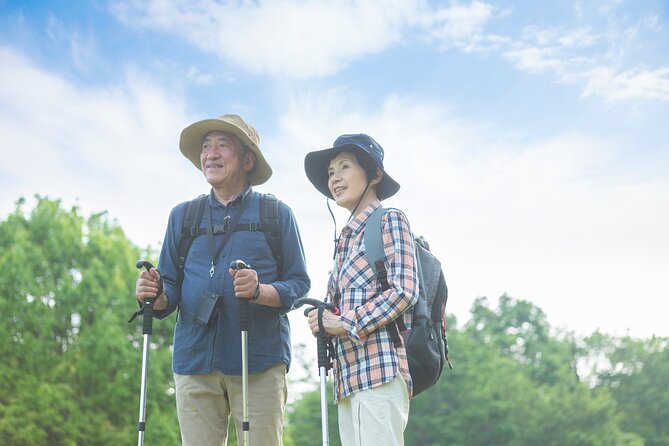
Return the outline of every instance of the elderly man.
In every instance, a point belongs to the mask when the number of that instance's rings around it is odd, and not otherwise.
[[[240,298],[249,300],[248,351],[250,443],[259,446],[282,445],[282,431],[287,394],[286,375],[291,359],[290,329],[287,313],[296,299],[306,294],[310,286],[297,224],[290,208],[270,195],[254,192],[252,186],[262,184],[270,178],[272,171],[259,147],[259,137],[255,129],[237,115],[227,114],[217,118],[196,122],[181,131],[180,151],[200,170],[211,187],[210,193],[192,201],[179,204],[171,212],[157,268],[141,272],[136,284],[136,296],[140,303],[161,291],[154,304],[155,317],[161,319],[179,309],[174,335],[173,365],[178,415],[184,445],[219,445],[227,443],[228,419],[233,416],[240,445],[243,420],[242,395],[242,353],[240,329]],[[183,225],[198,200],[200,219],[188,228]],[[248,264],[250,269],[229,269],[231,262],[239,259]],[[183,250],[183,240],[191,241],[190,247]]]

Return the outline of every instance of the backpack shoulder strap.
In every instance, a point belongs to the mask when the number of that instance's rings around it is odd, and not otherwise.
[[[180,293],[184,275],[185,261],[191,246],[194,238],[199,235],[199,225],[202,218],[207,197],[207,194],[202,194],[189,202],[187,209],[182,222],[182,230],[177,249],[178,259],[178,265],[177,276],[175,286],[176,290]]]
[[[365,227],[363,236],[367,260],[374,273],[381,284],[383,291],[388,290],[390,286],[387,280],[387,272],[384,262],[384,255],[382,231],[382,216],[388,210],[382,207],[379,207],[373,211],[368,218]],[[406,327],[401,316],[385,326],[386,327],[396,348],[402,346],[402,341],[400,332],[406,330]]]
[[[386,210],[385,208],[379,207],[371,213],[366,222],[363,236],[365,247],[367,260],[370,266],[379,280],[384,291],[388,289],[389,285],[387,281],[387,272],[383,261],[384,257],[382,230],[382,217]]]
[[[280,201],[273,195],[269,193],[262,193],[260,203],[260,217],[262,230],[266,234],[270,247],[278,265],[278,271],[281,272],[283,257],[282,259],[280,220]]]

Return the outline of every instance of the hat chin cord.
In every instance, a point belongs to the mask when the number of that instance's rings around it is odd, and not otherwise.
[[[332,210],[330,206],[330,198],[326,196],[326,202],[328,210],[332,218],[334,225],[334,241],[333,239],[334,244],[333,259],[335,259],[337,251],[337,247],[339,239],[337,232],[337,226],[336,219]],[[353,217],[371,184],[371,178],[367,184],[365,189],[361,195],[356,205],[347,220],[347,224]]]

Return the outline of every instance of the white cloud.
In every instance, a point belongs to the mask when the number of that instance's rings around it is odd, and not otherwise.
[[[618,17],[618,8],[605,7],[610,18],[604,28],[589,24],[581,2],[575,2],[574,9],[581,25],[530,25],[523,28],[520,36],[498,35],[489,30],[492,20],[515,19],[509,10],[499,10],[490,4],[479,0],[466,3],[454,2],[444,7],[432,5],[424,1],[379,0],[370,2],[344,1],[340,2],[318,1],[302,2],[295,0],[221,3],[208,1],[162,0],[145,1],[127,0],[114,4],[113,11],[118,19],[131,26],[156,29],[178,35],[202,50],[253,73],[282,78],[303,79],[332,75],[356,60],[414,40],[426,39],[442,50],[456,50],[468,53],[498,53],[521,71],[553,74],[558,82],[583,88],[582,97],[601,96],[610,101],[645,99],[665,100],[663,68],[643,70],[631,58],[642,39],[642,31],[658,32],[662,28],[658,15],[647,15],[625,27],[631,19]],[[208,76],[191,72],[191,78],[200,83],[212,82]],[[605,85],[624,86],[622,93],[613,94]]]
[[[558,36],[557,40],[561,46],[568,48],[577,47],[589,47],[597,43],[599,37],[591,32],[593,31],[588,27],[584,27],[570,30],[564,34]]]
[[[195,171],[191,180],[187,174],[174,181],[174,173],[182,169],[183,163],[177,147],[178,133],[187,121],[181,99],[156,85],[155,79],[130,68],[126,69],[125,84],[111,87],[83,88],[36,66],[24,56],[7,47],[0,47],[0,130],[3,136],[2,147],[3,161],[0,165],[0,215],[13,210],[12,204],[20,195],[29,198],[36,193],[54,198],[75,198],[86,213],[108,210],[128,231],[133,240],[163,241],[156,228],[164,227],[169,208],[158,213],[146,210],[153,208],[154,202],[184,200],[196,193],[199,182]]]
[[[46,34],[56,48],[65,48],[72,64],[78,71],[86,73],[90,71],[96,64],[97,50],[94,36],[90,33],[84,35],[80,29],[70,28],[57,17],[51,14],[47,19],[46,28]]]
[[[530,25],[523,30],[522,39],[513,43],[502,53],[503,57],[513,63],[517,69],[531,73],[554,73],[557,81],[566,84],[582,85],[581,97],[598,96],[610,102],[637,100],[669,100],[669,67],[660,67],[653,69],[634,68],[624,69],[626,59],[637,44],[631,43],[638,38],[639,28],[635,26],[620,30],[613,26],[604,39],[589,28],[566,29],[559,27],[550,27],[542,28]],[[607,50],[603,53],[598,53],[592,49],[605,42]]]
[[[449,307],[463,322],[474,298],[484,294],[494,299],[506,291],[515,298],[530,300],[547,312],[551,323],[585,333],[599,327],[605,331],[630,329],[630,333],[641,336],[667,333],[661,314],[669,310],[662,274],[669,268],[669,234],[669,209],[662,204],[669,199],[669,183],[664,179],[634,180],[610,169],[620,152],[626,150],[623,141],[570,133],[528,141],[509,136],[509,131],[461,120],[439,105],[419,103],[399,96],[389,97],[373,110],[351,107],[346,90],[318,91],[318,100],[310,93],[293,97],[282,121],[281,145],[306,148],[291,156],[290,165],[300,165],[300,171],[281,170],[272,186],[278,194],[289,198],[301,223],[313,283],[312,296],[322,297],[331,258],[333,226],[322,196],[308,183],[301,168],[305,152],[328,147],[339,133],[363,131],[374,136],[386,150],[386,169],[403,186],[399,193],[384,204],[405,209],[417,234],[424,234],[446,266],[451,296]],[[340,228],[347,216],[334,205]],[[280,179],[291,174],[290,182]]]
[[[493,14],[493,7],[489,4],[476,0],[466,5],[456,3],[449,7],[437,10],[431,13],[427,13],[422,16],[423,25],[426,29],[429,36],[437,41],[441,49],[459,48],[465,51],[472,51],[480,48],[482,43],[490,43],[495,40],[495,36],[483,36],[485,26]]]
[[[664,67],[653,70],[630,70],[618,73],[611,69],[603,67],[599,67],[582,74],[587,78],[587,83],[582,93],[582,97],[593,96],[600,96],[610,101],[614,101],[634,99],[655,99],[669,102],[669,67]]]
[[[584,68],[590,67],[594,62],[591,56],[582,54],[583,50],[596,44],[600,38],[589,28],[585,27],[573,29],[565,29],[561,27],[545,27],[529,26],[523,29],[521,39],[512,43],[502,52],[502,56],[514,64],[518,70],[534,73],[551,72],[555,73],[560,81],[572,82],[575,73],[581,72]]]
[[[658,14],[654,14],[647,17],[643,20],[643,24],[646,29],[653,31],[658,31],[658,32],[662,30],[662,26],[659,15]]]
[[[449,309],[463,321],[474,298],[484,294],[494,299],[506,291],[516,298],[532,300],[548,313],[551,322],[587,332],[598,326],[605,330],[629,326],[633,335],[666,334],[667,301],[663,273],[668,270],[669,185],[665,179],[632,180],[607,169],[619,152],[633,149],[620,140],[568,133],[534,140],[515,139],[511,130],[461,119],[442,105],[419,102],[399,95],[388,96],[374,107],[356,107],[355,93],[342,88],[301,92],[283,97],[278,132],[272,133],[260,128],[263,148],[276,173],[263,189],[273,192],[292,206],[299,220],[313,283],[312,297],[322,297],[329,263],[333,227],[322,197],[309,184],[301,168],[306,151],[328,147],[340,132],[368,132],[386,148],[388,172],[403,186],[399,194],[385,204],[405,209],[417,234],[424,234],[446,266],[451,294]],[[18,195],[46,194],[58,198],[77,197],[86,213],[105,209],[118,219],[131,238],[143,244],[160,241],[170,207],[205,190],[201,176],[177,151],[178,132],[195,118],[184,113],[183,99],[136,69],[127,68],[123,85],[85,89],[41,68],[14,50],[0,47],[0,128],[3,162],[0,166],[0,214],[5,215]],[[334,206],[341,226],[346,216]]]
[[[148,27],[178,34],[200,49],[240,66],[251,72],[281,77],[300,78],[319,77],[334,73],[353,60],[378,52],[401,40],[402,32],[423,2],[390,0],[373,2],[344,1],[335,3],[327,1],[307,2],[286,0],[279,1],[219,3],[207,1],[127,1],[118,3],[113,9],[117,17],[127,24],[140,27]]]
[[[467,52],[488,50],[499,47],[508,38],[482,33],[493,12],[493,7],[487,3],[475,0],[467,4],[454,3],[446,7],[434,7],[422,0],[381,0],[361,2],[350,0],[337,2],[323,1],[304,2],[293,0],[221,3],[206,1],[139,1],[129,0],[115,4],[113,13],[126,24],[137,27],[157,29],[179,35],[202,50],[254,73],[279,77],[303,79],[332,75],[353,61],[370,54],[375,54],[411,39],[427,37],[445,49],[455,47]]]
[[[560,72],[564,71],[566,62],[563,58],[558,56],[556,48],[526,46],[522,48],[510,50],[504,53],[504,57],[511,61],[520,70],[532,73],[540,73],[549,70]]]
[[[203,86],[212,86],[215,80],[213,75],[201,72],[197,67],[191,65],[186,71],[186,76],[194,85]]]

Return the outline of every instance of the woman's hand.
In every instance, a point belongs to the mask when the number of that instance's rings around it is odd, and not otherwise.
[[[325,310],[322,316],[323,322],[323,326],[326,332],[331,335],[344,335],[347,333],[343,326],[341,316],[333,314],[331,311]],[[319,332],[318,317],[318,309],[314,309],[308,313],[308,318],[310,329],[315,336]]]

